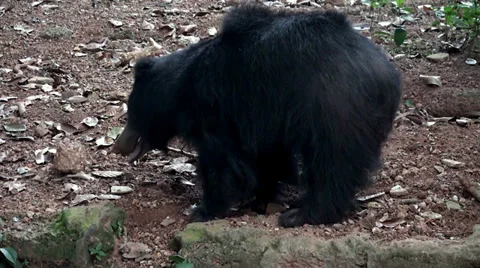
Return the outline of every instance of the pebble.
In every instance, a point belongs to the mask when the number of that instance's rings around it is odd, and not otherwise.
[[[337,230],[342,230],[343,229],[343,225],[338,223],[334,224],[333,223],[333,227]]]
[[[465,165],[465,163],[458,161],[450,159],[441,159],[442,163],[451,168],[457,168],[461,167]]]
[[[393,197],[398,197],[403,196],[407,194],[408,194],[408,190],[399,185],[396,185],[390,189],[390,195],[395,196]]]
[[[423,217],[430,219],[441,219],[442,217],[442,215],[441,214],[430,211],[426,211],[428,212],[424,212],[420,214]]]
[[[161,223],[162,226],[166,227],[176,222],[176,220],[169,217],[166,217]]]
[[[57,149],[56,155],[53,161],[54,168],[60,172],[69,173],[77,173],[81,171],[85,168],[86,162],[86,150],[84,146],[80,143],[72,141],[67,141],[59,142]]]
[[[111,186],[111,193],[114,194],[124,194],[128,193],[133,192],[133,188],[132,188],[128,186]]]
[[[443,167],[439,166],[434,166],[435,170],[440,174],[445,172],[445,169]]]
[[[445,204],[449,210],[461,210],[461,205],[455,202],[451,201],[446,201]]]

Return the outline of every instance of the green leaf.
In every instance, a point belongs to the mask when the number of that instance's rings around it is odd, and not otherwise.
[[[404,42],[406,38],[407,32],[405,29],[401,28],[396,28],[394,34],[394,41],[397,46],[397,47],[402,45]]]
[[[405,102],[405,106],[406,105],[409,107],[414,107],[414,104],[412,100],[411,99],[407,99]]]
[[[17,257],[17,253],[16,252],[13,248],[9,247],[4,247],[6,248],[0,248],[0,251],[11,265],[14,265],[16,261]]]
[[[22,263],[20,263],[17,259],[14,266],[14,268],[22,268],[22,266],[23,268]]]
[[[96,246],[96,250],[99,251],[102,249],[102,243],[100,243]]]
[[[183,256],[177,255],[171,255],[170,257],[169,255],[169,260],[175,263],[181,263],[186,261],[185,258],[181,257]]]

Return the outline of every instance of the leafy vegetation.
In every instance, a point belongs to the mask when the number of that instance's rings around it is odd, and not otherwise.
[[[117,236],[117,237],[121,237],[123,234],[124,229],[123,228],[123,221],[119,220],[111,224],[112,229],[113,229]]]
[[[459,29],[464,29],[468,31],[469,35],[469,41],[474,41],[479,37],[480,25],[480,9],[478,5],[478,0],[474,0],[472,1],[452,2],[445,6],[440,7],[436,12],[437,17],[445,20],[445,24],[451,27],[455,27]]]
[[[169,259],[172,263],[172,268],[194,268],[194,267],[193,263],[188,262],[185,258],[179,255],[173,255],[169,257]]]
[[[103,250],[102,247],[103,247],[102,243],[98,243],[96,247],[94,248],[90,247],[89,249],[90,255],[94,256],[96,260],[100,261],[102,258],[106,256],[106,254]]]
[[[5,248],[0,248],[0,268],[21,268],[22,266],[17,257],[17,253],[13,248],[9,247],[3,247]]]
[[[480,32],[480,15],[479,0],[474,0],[470,1],[450,1],[446,6],[431,7],[438,19],[432,24],[438,25],[443,22],[445,26],[456,29],[467,30],[469,34],[468,41],[476,40],[479,38]],[[392,13],[407,21],[414,21],[412,15],[414,12],[414,8],[405,5],[405,0],[363,0],[363,3],[370,6],[374,12],[381,8],[387,8],[391,9]],[[390,33],[382,31],[376,33],[386,37],[391,38],[397,47],[401,46],[404,42],[407,36],[407,31],[402,27],[400,26],[395,28],[393,33]]]

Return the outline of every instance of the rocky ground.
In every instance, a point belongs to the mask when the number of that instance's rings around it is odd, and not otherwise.
[[[174,253],[166,246],[173,235],[185,227],[190,207],[198,201],[200,191],[195,172],[195,160],[192,154],[179,152],[183,147],[181,141],[173,141],[170,153],[151,153],[137,165],[129,165],[124,158],[110,153],[110,146],[124,124],[125,103],[132,84],[131,65],[135,54],[147,51],[151,54],[162,55],[214,34],[228,3],[210,0],[188,1],[115,0],[93,1],[28,1],[0,0],[0,117],[2,128],[0,135],[0,228],[29,228],[29,224],[37,219],[48,219],[64,208],[109,199],[127,211],[126,240],[147,244],[152,251],[150,257],[137,262],[115,253],[112,261],[120,267],[160,267],[168,265],[168,256]],[[409,19],[403,21],[388,8],[372,10],[362,3],[334,1],[303,1],[285,8],[337,8],[347,11],[352,21],[388,52],[404,75],[405,91],[393,133],[384,148],[384,166],[377,176],[376,184],[359,195],[364,207],[343,223],[327,226],[305,226],[293,229],[278,228],[276,213],[260,217],[250,211],[236,211],[228,221],[231,225],[246,225],[281,233],[308,234],[321,238],[338,237],[360,231],[369,233],[376,241],[393,241],[411,237],[452,240],[461,239],[471,234],[474,225],[479,223],[480,203],[471,196],[476,183],[480,182],[479,142],[480,126],[475,118],[462,117],[480,112],[478,66],[466,64],[467,59],[473,57],[471,50],[455,49],[464,35],[441,26],[432,27],[432,22],[438,19],[428,4],[438,7],[441,3],[405,2],[413,11]],[[392,39],[384,34],[391,33],[400,21],[407,30],[407,42],[400,48],[396,48]],[[449,55],[428,56],[446,48]],[[436,78],[425,79],[422,75],[440,77],[441,85]],[[276,5],[286,5],[282,2],[266,2]],[[31,267],[42,267],[41,263]]]

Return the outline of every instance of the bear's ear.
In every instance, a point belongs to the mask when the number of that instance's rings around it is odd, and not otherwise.
[[[155,58],[151,57],[144,57],[137,59],[137,60],[134,67],[134,75],[135,79],[147,75],[154,66],[155,62]]]

